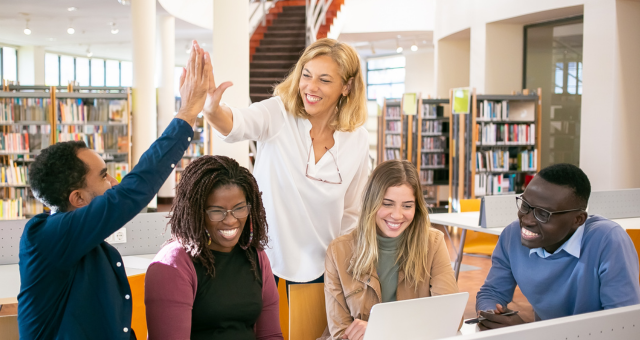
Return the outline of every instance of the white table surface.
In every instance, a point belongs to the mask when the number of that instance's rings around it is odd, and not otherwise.
[[[0,265],[0,304],[10,304],[17,303],[17,296],[20,290],[20,277],[18,264],[12,264],[10,265]],[[144,255],[124,256],[123,259],[126,273],[129,276],[145,273],[155,254],[142,254]]]
[[[429,216],[431,223],[451,226],[485,233],[489,234],[500,235],[504,228],[505,227],[495,228],[483,228],[479,226],[479,212],[466,212],[464,213],[452,213],[430,214]],[[616,222],[624,229],[640,229],[640,217],[635,217],[637,218],[612,219],[612,221]],[[518,217],[514,216],[514,222]]]

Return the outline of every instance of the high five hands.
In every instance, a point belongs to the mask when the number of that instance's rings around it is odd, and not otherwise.
[[[481,330],[485,330],[499,328],[521,324],[525,323],[518,314],[502,315],[509,313],[513,313],[513,311],[499,304],[496,304],[496,310],[490,311],[479,311],[478,315],[486,319],[479,322],[478,325]]]
[[[193,40],[189,59],[185,68],[183,68],[180,78],[180,85],[179,90],[182,100],[182,104],[176,117],[184,120],[194,126],[198,113],[202,112],[207,96],[209,88],[209,84],[213,82],[212,68],[209,53],[204,51],[198,44],[197,41]]]

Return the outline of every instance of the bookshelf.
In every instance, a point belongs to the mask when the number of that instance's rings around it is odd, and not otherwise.
[[[203,115],[199,115],[196,120],[196,123],[194,127],[194,135],[191,141],[189,146],[175,170],[175,182],[177,186],[181,178],[182,173],[187,166],[194,160],[199,157],[207,153],[205,152],[205,148],[207,137],[207,130],[205,122]]]
[[[523,94],[501,95],[478,95],[471,89],[471,114],[460,114],[452,115],[450,131],[452,150],[450,157],[451,171],[450,199],[454,210],[458,211],[458,203],[460,199],[481,197],[488,195],[513,194],[522,193],[525,186],[538,170],[541,158],[541,88],[532,93],[525,90]]]
[[[418,97],[418,112],[414,131],[416,152],[412,154],[411,161],[416,164],[427,203],[433,209],[447,206],[448,202],[442,199],[441,191],[444,193],[449,184],[449,135],[450,115],[448,109],[449,99],[435,99]]]
[[[402,113],[401,100],[385,99],[383,106],[382,114],[379,119],[379,127],[378,131],[379,135],[378,144],[378,165],[384,161],[394,159],[406,159],[406,152],[402,138],[406,137],[404,131],[405,117]]]

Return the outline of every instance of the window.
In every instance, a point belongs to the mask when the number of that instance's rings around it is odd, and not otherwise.
[[[75,79],[75,62],[74,58],[70,56],[66,56],[62,55],[59,60],[60,60],[60,86],[65,86],[74,81]]]
[[[0,52],[2,53],[2,78],[10,81],[17,82],[17,53],[16,49],[9,47],[2,47]]]
[[[105,86],[105,61],[102,59],[91,59],[91,86]]]
[[[60,69],[59,62],[59,56],[57,55],[46,53],[45,56],[45,85],[50,86],[60,86],[60,80],[59,73]]]
[[[105,64],[106,68],[106,86],[120,86],[120,64],[118,61],[112,60],[107,60]]]
[[[371,59],[367,60],[367,99],[381,101],[385,98],[401,98],[405,88],[404,82],[405,80],[405,56],[388,57]]]
[[[76,80],[78,86],[90,86],[90,74],[89,59],[85,58],[77,57],[75,62],[76,68]]]
[[[126,87],[132,87],[132,62],[125,61],[121,61],[121,86]]]

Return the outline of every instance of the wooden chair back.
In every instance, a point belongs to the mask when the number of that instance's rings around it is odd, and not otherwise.
[[[289,338],[292,340],[315,340],[322,335],[327,325],[327,320],[324,290],[324,283],[314,283],[312,284],[295,284],[289,286]]]

